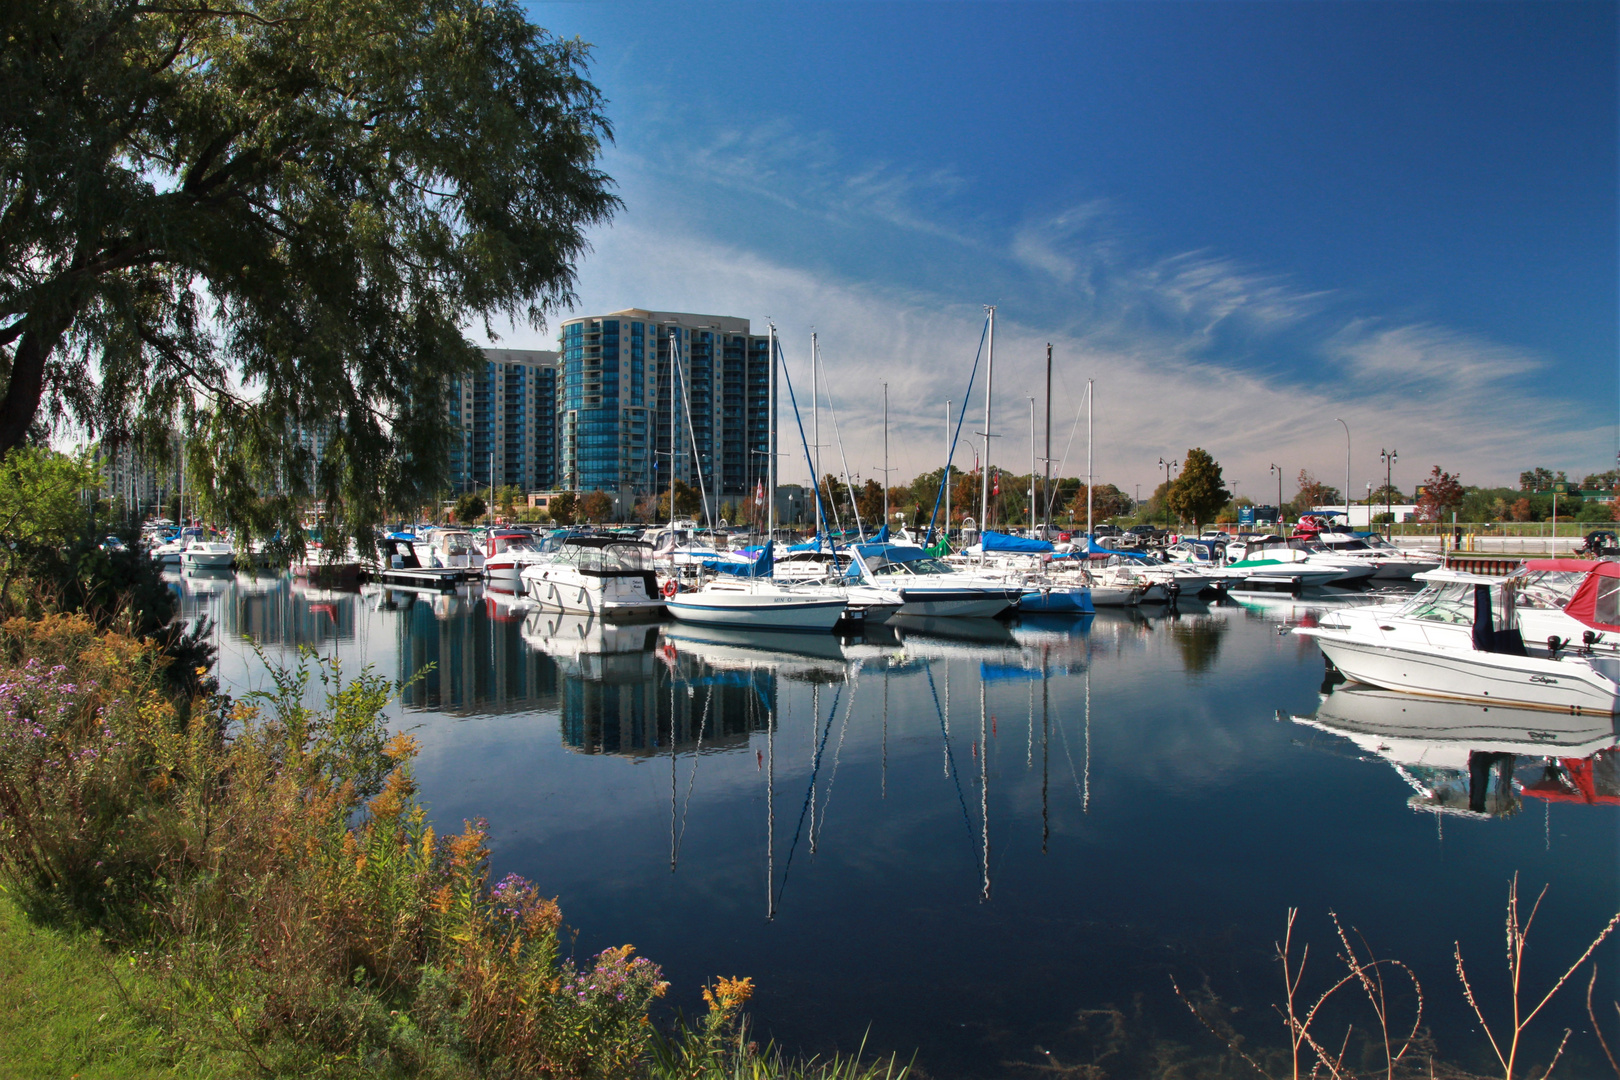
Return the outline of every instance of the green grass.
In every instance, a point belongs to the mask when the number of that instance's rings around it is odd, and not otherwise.
[[[234,1054],[215,1055],[180,1045],[161,1028],[143,1019],[124,1003],[110,969],[110,961],[92,939],[33,925],[5,892],[0,892],[0,1059],[0,1080],[70,1080],[142,1080],[146,1078],[229,1077],[242,1073]]]

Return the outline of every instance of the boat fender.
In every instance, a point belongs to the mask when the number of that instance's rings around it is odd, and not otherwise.
[[[675,580],[672,579],[665,582],[661,591],[665,599],[672,599],[678,594],[678,586]]]

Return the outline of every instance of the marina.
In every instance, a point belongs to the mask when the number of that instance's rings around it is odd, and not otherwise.
[[[544,610],[523,596],[464,582],[451,589],[311,588],[296,578],[242,574],[168,575],[186,614],[216,617],[220,677],[232,695],[266,687],[258,652],[286,664],[301,645],[407,683],[393,723],[423,742],[416,775],[435,823],[488,818],[495,874],[524,873],[559,900],[582,955],[627,939],[661,963],[676,988],[669,1008],[700,1009],[695,989],[717,972],[753,976],[757,1032],[808,1052],[896,1050],[933,1076],[987,1076],[1101,1053],[1105,1037],[1075,1016],[1121,1007],[1135,1037],[1197,1047],[1200,1032],[1168,985],[1200,984],[1257,1014],[1276,998],[1273,942],[1291,905],[1326,948],[1331,908],[1423,979],[1426,1020],[1447,1060],[1476,1061],[1481,1050],[1453,981],[1451,941],[1480,955],[1498,941],[1506,880],[1551,885],[1537,947],[1573,957],[1612,911],[1620,876],[1612,856],[1620,793],[1614,718],[1489,709],[1326,681],[1316,644],[1286,631],[1411,597],[1414,587],[1135,606],[1082,615],[1011,614],[1001,618],[898,616],[865,632],[807,634],[663,621],[619,623],[584,613]],[[1553,1002],[1544,1037],[1585,1019],[1578,994]]]

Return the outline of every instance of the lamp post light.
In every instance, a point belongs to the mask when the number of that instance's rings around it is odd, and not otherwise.
[[[1180,461],[1173,461],[1167,462],[1161,457],[1158,462],[1158,465],[1166,469],[1165,494],[1166,495],[1165,502],[1166,524],[1168,530],[1169,522],[1169,510],[1168,501],[1170,478],[1170,474],[1171,470],[1179,466]]]
[[[1380,449],[1380,459],[1386,464],[1386,482],[1385,486],[1386,500],[1386,514],[1389,520],[1386,524],[1386,539],[1392,538],[1392,524],[1393,520],[1392,505],[1392,468],[1394,463],[1398,458],[1398,452],[1393,448],[1387,451]]]
[[[1283,527],[1282,512],[1282,488],[1283,470],[1273,462],[1269,468],[1270,472],[1276,475],[1278,486],[1278,495],[1276,509],[1276,522],[1279,535],[1281,535]]]

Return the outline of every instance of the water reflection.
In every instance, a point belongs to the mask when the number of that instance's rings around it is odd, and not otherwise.
[[[1414,791],[1407,801],[1412,809],[1477,817],[1506,817],[1520,812],[1524,793],[1543,800],[1586,803],[1613,802],[1619,794],[1613,751],[1617,741],[1616,718],[1443,701],[1360,687],[1337,688],[1324,696],[1314,716],[1295,716],[1295,722],[1339,735],[1389,763]]]
[[[408,679],[427,664],[397,721],[421,737],[420,790],[436,819],[489,818],[496,873],[526,873],[560,898],[584,953],[629,940],[665,965],[677,995],[720,970],[757,977],[756,1022],[794,1051],[848,1050],[871,1028],[869,1049],[898,1050],[938,1077],[1004,1075],[1007,1061],[1042,1062],[1032,1045],[1058,1046],[1077,1011],[1140,995],[1143,1020],[1192,1044],[1205,1037],[1166,988],[1166,969],[1269,972],[1276,919],[1287,908],[1346,911],[1434,986],[1455,978],[1444,942],[1499,939],[1499,886],[1516,870],[1553,882],[1561,916],[1547,922],[1545,949],[1580,954],[1565,928],[1606,920],[1619,878],[1611,849],[1620,781],[1613,729],[1583,718],[1450,710],[1445,704],[1317,689],[1323,668],[1316,646],[1276,630],[1317,616],[1319,604],[1217,604],[993,621],[898,619],[864,637],[741,634],[672,624],[619,626],[531,609],[520,596],[473,589],[423,595],[400,589],[316,590],[278,578],[172,578],[187,611],[220,620],[221,675],[231,689],[264,684],[252,638],[273,661],[302,644]],[[1471,1021],[1461,1005],[1434,1002],[1435,1035],[1456,1045]],[[1490,827],[1452,827],[1439,848],[1435,836],[1458,815],[1492,816]],[[1548,1027],[1581,1023],[1580,1001]],[[701,1009],[693,993],[673,1004]]]

